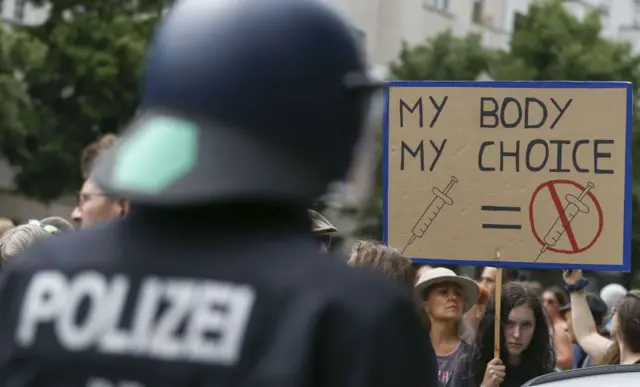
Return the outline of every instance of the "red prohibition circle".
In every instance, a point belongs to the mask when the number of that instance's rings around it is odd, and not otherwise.
[[[553,180],[543,183],[536,188],[531,198],[529,208],[529,216],[531,228],[534,237],[541,246],[545,246],[546,244],[542,238],[538,234],[534,223],[533,206],[537,196],[541,190],[552,185],[560,185],[567,184],[575,187],[582,191],[586,188],[575,181],[558,179],[559,180]],[[594,202],[598,216],[598,229],[594,237],[589,244],[576,250],[562,250],[551,247],[548,248],[548,251],[563,254],[575,254],[583,252],[591,248],[599,238],[602,232],[603,226],[603,214],[601,206],[595,195],[591,192],[586,193],[593,202]]]

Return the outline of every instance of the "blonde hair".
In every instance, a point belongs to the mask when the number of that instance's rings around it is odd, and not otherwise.
[[[0,239],[0,252],[1,264],[3,267],[7,264],[9,260],[23,251],[32,244],[38,241],[53,236],[41,226],[32,224],[25,224],[13,228],[4,233]]]
[[[381,273],[387,277],[405,286],[413,292],[414,281],[416,274],[416,268],[408,258],[403,257],[399,251],[393,248],[374,241],[362,240],[354,242],[347,264],[353,267],[369,267]]]
[[[97,141],[88,145],[82,152],[80,166],[83,178],[87,179],[90,175],[93,167],[97,159],[114,146],[117,141],[117,137],[112,134],[106,134]]]
[[[416,312],[424,326],[428,328],[430,325],[430,321],[422,305],[422,302],[415,296],[414,289],[414,280],[417,274],[417,268],[412,264],[411,260],[405,257],[397,250],[393,248],[374,241],[364,240],[359,240],[353,244],[347,264],[353,267],[368,267],[373,270],[378,272],[395,282],[403,286],[413,295]]]
[[[5,232],[14,227],[15,227],[13,221],[7,218],[0,218],[0,236],[2,236]]]

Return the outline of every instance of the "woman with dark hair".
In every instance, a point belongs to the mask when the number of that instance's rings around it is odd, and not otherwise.
[[[562,318],[562,314],[559,312],[559,308],[567,304],[568,303],[568,299],[567,295],[564,290],[557,286],[553,286],[546,289],[545,290],[542,295],[543,306],[549,317],[554,323],[557,318]]]
[[[501,318],[500,359],[494,359],[494,336],[495,310],[493,302],[490,303],[486,313],[479,326],[472,353],[464,358],[450,381],[449,387],[519,387],[527,381],[541,375],[553,372],[555,362],[552,342],[549,336],[549,328],[546,317],[539,299],[530,287],[521,282],[513,281],[503,287],[501,301]]]

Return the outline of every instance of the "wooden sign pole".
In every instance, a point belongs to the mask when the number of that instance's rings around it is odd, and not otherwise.
[[[494,358],[500,358],[501,318],[501,304],[502,282],[502,268],[497,268],[496,273],[495,285],[494,298],[495,307],[494,326]],[[496,253],[496,257],[499,262],[500,259],[500,253],[498,250]]]

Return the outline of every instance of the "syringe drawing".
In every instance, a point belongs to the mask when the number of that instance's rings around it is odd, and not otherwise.
[[[543,239],[544,244],[534,262],[537,262],[540,257],[551,247],[555,246],[563,235],[565,235],[569,226],[579,213],[589,213],[590,209],[585,203],[584,199],[595,186],[592,182],[588,182],[586,186],[577,197],[571,194],[567,194],[565,197],[567,202],[562,211],[557,218],[546,234]]]
[[[432,191],[435,197],[424,211],[411,230],[412,234],[407,243],[402,250],[402,254],[417,238],[422,238],[442,209],[445,205],[454,205],[453,199],[449,195],[449,193],[454,185],[454,184],[458,183],[458,179],[453,175],[446,187],[442,190],[433,186]]]

